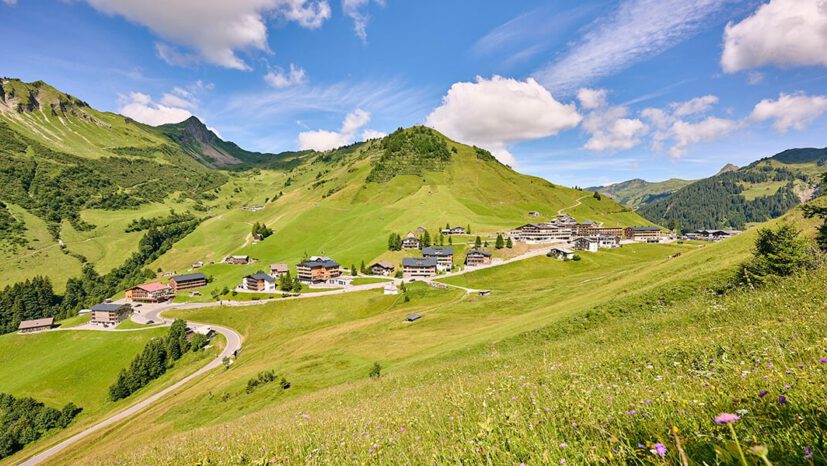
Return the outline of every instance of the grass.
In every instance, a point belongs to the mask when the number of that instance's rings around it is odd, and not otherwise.
[[[352,282],[353,286],[373,284],[378,283],[382,283],[392,281],[392,278],[368,277],[356,277]]]
[[[144,329],[160,326],[161,323],[148,324],[144,324],[138,323],[130,319],[126,319],[118,324],[116,328],[119,330]]]
[[[752,183],[740,183],[744,188],[741,194],[747,201],[750,201],[760,197],[765,197],[773,195],[782,187],[786,185],[787,181],[768,181],[770,182]]]
[[[755,233],[747,232],[727,241],[707,245],[636,245],[589,255],[578,263],[565,263],[544,258],[479,271],[459,278],[497,290],[486,298],[412,284],[410,302],[375,291],[307,300],[286,300],[248,308],[215,308],[175,312],[178,316],[230,326],[244,334],[244,353],[228,371],[214,374],[143,416],[116,438],[99,438],[58,459],[64,461],[178,463],[308,462],[313,463],[558,463],[564,457],[571,464],[609,462],[656,463],[661,459],[650,452],[656,443],[665,444],[669,462],[678,462],[679,444],[693,461],[732,463],[730,433],[713,422],[717,413],[747,410],[735,427],[746,448],[764,444],[777,464],[801,463],[806,446],[818,448],[817,427],[824,422],[819,393],[827,380],[823,343],[827,272],[823,269],[758,290],[719,292],[733,267],[748,256]],[[260,371],[272,369],[292,382],[291,390],[268,389],[245,394],[245,382]],[[368,381],[367,373],[375,360],[383,364],[383,378]],[[425,316],[411,325],[401,321],[411,311]]]

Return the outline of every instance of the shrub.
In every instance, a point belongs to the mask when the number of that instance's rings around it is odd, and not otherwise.
[[[755,242],[753,257],[741,266],[736,277],[738,284],[752,286],[759,286],[774,278],[788,276],[800,270],[812,267],[815,263],[815,252],[811,243],[806,239],[801,237],[798,228],[790,224],[785,223],[775,229],[763,228],[758,231],[758,237]]]
[[[372,378],[377,378],[381,377],[381,365],[377,362],[375,362],[371,368],[369,372],[369,377]]]

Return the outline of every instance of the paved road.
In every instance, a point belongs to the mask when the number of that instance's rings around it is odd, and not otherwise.
[[[222,365],[223,358],[232,356],[237,351],[241,349],[241,336],[231,328],[211,325],[212,329],[226,338],[227,343],[222,353],[202,368],[170,386],[147,398],[132,405],[120,412],[84,430],[48,449],[26,460],[20,464],[24,466],[36,465],[46,460],[77,442],[92,434],[138,413],[151,405],[166,395],[176,390],[196,378],[209,371]],[[169,320],[160,318],[160,314],[165,308],[151,310],[152,320],[170,322]]]
[[[582,204],[581,200],[594,195],[586,195],[577,199],[575,204],[572,205],[558,210],[557,215],[561,215],[566,211],[572,209],[581,205]]]

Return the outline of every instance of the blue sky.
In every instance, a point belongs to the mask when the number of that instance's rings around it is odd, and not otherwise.
[[[519,2],[360,0],[88,0],[84,1],[0,0],[0,73],[28,81],[43,80],[104,110],[119,112],[150,124],[179,121],[194,113],[224,138],[252,150],[275,152],[305,148],[324,149],[391,132],[398,127],[425,123],[460,141],[485,147],[520,171],[544,177],[559,184],[587,186],[638,178],[653,180],[709,176],[728,162],[741,165],[790,147],[827,146],[827,3],[820,0],[708,0],[524,1]]]

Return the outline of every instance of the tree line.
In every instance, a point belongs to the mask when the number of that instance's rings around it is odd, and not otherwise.
[[[179,359],[189,351],[199,351],[208,343],[204,336],[196,338],[199,334],[194,335],[191,341],[187,340],[185,320],[176,319],[170,328],[166,336],[159,338],[154,338],[147,343],[141,353],[135,356],[129,367],[121,370],[116,381],[109,388],[109,397],[111,401],[115,401],[126,398],[165,373]]]
[[[0,459],[10,456],[41,437],[44,433],[52,429],[62,429],[67,427],[82,410],[73,403],[69,402],[60,410],[46,406],[42,403],[28,397],[18,398],[6,393],[0,393]]]

